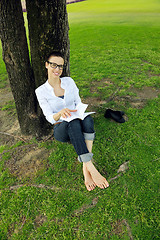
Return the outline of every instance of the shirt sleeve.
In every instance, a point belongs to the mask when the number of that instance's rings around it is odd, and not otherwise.
[[[51,122],[49,123],[54,124],[56,122],[53,118],[54,113],[55,114],[52,110],[50,106],[47,101],[47,99],[43,96],[42,92],[38,89],[37,88],[35,92],[38,100],[38,101],[43,113],[45,116],[48,122]]]
[[[73,89],[74,95],[74,100],[76,107],[80,102],[81,104],[81,99],[79,95],[79,90],[76,84],[72,78],[72,82],[74,90]]]

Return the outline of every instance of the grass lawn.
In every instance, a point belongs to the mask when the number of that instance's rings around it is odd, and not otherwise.
[[[80,94],[85,103],[90,103],[89,110],[96,110],[94,117],[96,137],[93,149],[95,163],[98,169],[110,181],[110,188],[103,190],[97,188],[91,192],[87,191],[83,182],[82,165],[78,163],[76,154],[72,146],[66,143],[62,144],[53,139],[38,142],[34,139],[23,141],[19,139],[6,142],[0,148],[1,157],[0,170],[0,239],[24,240],[33,239],[63,240],[84,239],[100,240],[104,239],[119,240],[146,240],[159,240],[159,205],[158,194],[159,188],[158,181],[159,177],[160,143],[160,98],[159,94],[160,78],[160,5],[158,0],[112,1],[98,0],[89,0],[68,5],[70,28],[71,76],[76,82],[80,90]],[[104,110],[109,107],[125,111],[127,121],[122,125],[104,118]],[[2,94],[8,84],[7,75],[0,55],[0,85]],[[9,101],[1,106],[1,113],[7,112],[9,118],[15,117],[15,105]],[[122,173],[117,173],[119,166],[128,161],[128,169]],[[27,158],[31,152],[37,153],[36,157]]]

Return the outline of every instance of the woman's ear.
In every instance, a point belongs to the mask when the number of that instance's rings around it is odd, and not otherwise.
[[[48,70],[48,65],[50,65],[46,62],[45,61],[45,66]]]

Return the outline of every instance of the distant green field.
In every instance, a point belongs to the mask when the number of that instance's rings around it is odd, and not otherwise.
[[[87,0],[80,3],[68,5],[68,11],[69,13],[74,12],[74,13],[78,12],[97,13],[106,13],[113,12],[111,13],[125,12],[129,13],[130,12],[138,12],[143,13],[150,12],[159,13],[160,9],[160,5],[158,0],[133,0],[135,1],[129,0],[120,0],[122,1],[116,0],[99,0],[101,1],[95,0]]]
[[[86,0],[86,1],[74,4],[69,4],[68,7],[69,17],[70,23],[87,22],[99,22],[104,23],[108,25],[113,24],[140,24],[140,23],[152,25],[159,25],[160,23],[159,18],[160,20],[160,4],[158,0],[134,0],[136,1],[128,0],[121,0],[123,1],[115,0],[103,0],[99,1],[93,0]]]

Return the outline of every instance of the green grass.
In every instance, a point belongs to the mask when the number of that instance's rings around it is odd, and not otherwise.
[[[116,176],[118,167],[124,162],[129,161],[129,169],[122,175],[110,183],[110,187],[105,190],[97,189],[88,193],[83,183],[82,166],[77,161],[77,156],[72,145],[50,140],[38,143],[34,138],[30,143],[34,143],[37,147],[48,150],[48,163],[32,178],[19,178],[11,173],[5,166],[8,161],[15,161],[13,151],[23,147],[26,143],[18,141],[12,146],[4,145],[0,147],[1,160],[0,167],[0,239],[24,239],[47,239],[68,240],[87,239],[98,240],[107,239],[116,240],[120,239],[127,240],[132,239],[129,237],[130,231],[134,239],[144,240],[159,239],[159,213],[158,188],[160,145],[160,128],[159,121],[160,97],[150,100],[140,109],[134,108],[128,103],[113,101],[109,102],[110,96],[116,92],[115,96],[119,99],[128,95],[133,95],[131,88],[140,88],[143,92],[143,87],[159,88],[160,79],[159,63],[160,55],[160,46],[159,33],[160,18],[159,11],[160,5],[158,1],[123,1],[98,1],[90,0],[68,5],[70,24],[71,61],[71,74],[80,89],[80,93],[83,98],[97,96],[102,100],[108,100],[104,108],[97,108],[94,117],[96,136],[93,151],[95,160],[99,170],[108,180]],[[123,124],[112,122],[103,117],[105,108],[110,106],[124,110],[129,120]],[[13,104],[3,106],[4,111],[12,111]],[[4,67],[0,73],[0,79],[3,85],[4,80],[1,76],[6,74]],[[24,185],[13,190],[9,187],[20,184]],[[96,92],[90,90],[94,86]],[[110,81],[110,86],[104,83]]]
[[[0,88],[4,88],[7,84],[7,77],[8,79],[7,74],[6,70],[5,65],[2,58],[2,52],[1,41],[0,44]]]
[[[86,91],[86,87],[90,88],[91,81],[100,81],[103,79],[107,79],[114,83],[109,89],[106,85],[106,90],[103,86],[104,94],[105,99],[108,95],[109,90],[109,94],[119,87],[122,87],[126,90],[132,86],[138,87],[149,86],[158,87],[160,83],[160,74],[159,65],[160,51],[159,28],[130,26],[105,26],[100,23],[99,26],[95,27],[91,25],[86,25],[84,32],[84,27],[73,25],[70,32],[71,50],[71,75],[77,82],[82,92]],[[83,81],[83,79],[87,79],[87,81]],[[71,33],[76,33],[75,35]]]
[[[14,101],[10,101],[0,109],[3,111],[6,111],[15,109],[15,102]]]
[[[109,178],[115,176],[118,166],[125,161],[130,161],[129,170],[121,177],[110,184],[110,188],[104,191],[97,188],[94,192],[88,193],[84,188],[81,171],[81,166],[76,164],[76,155],[71,145],[54,142],[48,142],[45,148],[54,149],[49,158],[48,169],[38,174],[33,183],[49,186],[56,186],[58,190],[41,189],[27,186],[22,187],[15,191],[1,190],[1,225],[3,226],[1,236],[5,237],[10,231],[13,239],[103,239],[107,238],[114,239],[129,239],[126,228],[122,223],[123,231],[115,235],[113,230],[117,223],[126,219],[131,228],[133,236],[137,239],[158,239],[158,187],[158,173],[159,143],[160,145],[158,130],[159,132],[158,120],[160,116],[158,110],[160,106],[159,99],[150,101],[146,107],[142,110],[132,109],[128,109],[127,114],[130,118],[129,122],[118,125],[103,118],[101,114],[95,120],[95,125],[97,134],[94,147],[94,154],[99,170]],[[13,181],[10,183],[6,182],[1,189],[14,184]],[[90,204],[96,197],[98,202],[96,205]],[[2,182],[9,178],[6,173],[3,176]],[[83,211],[79,210],[83,207]]]

